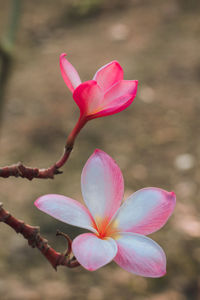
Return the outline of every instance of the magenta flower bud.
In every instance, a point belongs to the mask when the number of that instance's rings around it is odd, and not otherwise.
[[[78,74],[76,70],[66,58],[66,54],[64,52],[60,57],[60,66],[62,75],[65,82],[68,87],[73,94],[73,97],[78,106],[79,106],[81,118],[85,118],[88,120],[96,118],[114,114],[119,112],[123,110],[129,106],[133,101],[136,95],[138,82],[137,80],[123,80],[123,69],[117,61],[113,61],[102,67],[95,74],[93,79],[82,83]]]

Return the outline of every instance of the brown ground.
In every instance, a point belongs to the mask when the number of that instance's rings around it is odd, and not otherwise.
[[[31,182],[14,178],[0,180],[0,200],[11,213],[28,223],[40,226],[42,232],[57,250],[62,251],[65,245],[63,240],[55,237],[56,228],[62,229],[73,237],[80,231],[61,223],[42,213],[34,207],[33,202],[39,196],[46,193],[61,193],[81,201],[80,184],[80,174],[84,164],[95,148],[100,148],[112,156],[118,163],[124,174],[126,190],[126,196],[139,189],[148,186],[155,186],[175,191],[177,195],[177,204],[175,214],[164,228],[152,236],[165,250],[168,262],[167,275],[160,279],[148,279],[132,275],[121,269],[113,263],[95,272],[91,273],[81,268],[72,270],[60,267],[56,273],[39,252],[28,247],[26,241],[4,225],[0,223],[0,300],[7,300],[77,300],[81,299],[96,300],[112,299],[157,300],[171,300],[200,299],[200,201],[200,142],[199,137],[200,115],[200,34],[199,1],[174,0],[162,1],[158,0],[128,1],[126,5],[117,9],[119,2],[115,0],[94,9],[88,12],[93,16],[83,18],[77,9],[69,14],[72,1],[56,0],[24,1],[23,14],[15,52],[16,58],[13,72],[7,92],[1,137],[1,165],[11,164],[20,160],[31,166],[47,167],[60,156],[67,136],[78,117],[78,110],[61,77],[58,62],[59,53],[66,51],[70,61],[77,67],[83,81],[90,79],[99,67],[114,59],[118,60],[124,68],[126,79],[139,79],[138,95],[134,103],[125,111],[117,115],[91,121],[81,133],[68,163],[63,169],[65,174],[56,177],[54,181],[35,180]],[[9,7],[7,1],[0,0],[0,30],[4,32]]]

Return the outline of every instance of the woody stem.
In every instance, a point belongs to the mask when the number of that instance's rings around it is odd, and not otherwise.
[[[65,234],[57,231],[57,235],[62,235],[67,239],[68,243],[68,248],[65,253],[61,253],[56,251],[50,246],[45,238],[41,236],[40,232],[40,228],[37,226],[31,226],[18,219],[14,217],[7,211],[3,207],[2,203],[0,203],[0,221],[6,224],[16,231],[16,233],[20,234],[27,240],[29,245],[33,248],[37,248],[44,256],[49,262],[55,270],[57,270],[57,266],[62,265],[70,268],[74,268],[80,265],[74,256],[71,259],[71,239]]]

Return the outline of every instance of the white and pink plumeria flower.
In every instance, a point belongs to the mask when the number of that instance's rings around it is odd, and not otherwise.
[[[123,80],[123,69],[117,61],[113,61],[102,67],[95,74],[93,79],[82,83],[77,71],[72,65],[66,58],[66,54],[64,52],[60,57],[60,66],[62,75],[65,82],[69,89],[73,93],[73,97],[78,106],[79,106],[81,118],[88,120],[117,113],[123,110],[129,106],[133,101],[136,95],[138,80]]]
[[[72,249],[75,256],[79,263],[86,269],[91,271],[96,270],[113,260],[124,269],[135,274],[147,277],[162,277],[166,272],[166,259],[165,254],[161,247],[151,239],[145,236],[160,229],[166,222],[174,210],[176,199],[174,192],[170,192],[157,188],[152,187],[142,189],[134,193],[121,205],[124,192],[124,184],[122,174],[118,166],[111,157],[101,150],[96,150],[88,160],[82,171],[81,182],[82,194],[87,208],[77,201],[61,195],[51,194],[40,197],[34,202],[37,208],[59,220],[69,224],[90,230],[93,233],[85,233],[78,236],[72,241]]]

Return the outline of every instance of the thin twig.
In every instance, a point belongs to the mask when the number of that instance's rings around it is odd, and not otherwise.
[[[69,157],[74,145],[75,139],[78,134],[85,124],[86,124],[87,120],[86,118],[80,117],[76,125],[68,137],[66,143],[63,155],[62,156],[57,162],[48,168],[44,169],[35,168],[26,166],[20,162],[16,164],[9,166],[1,167],[0,170],[0,177],[7,178],[11,176],[25,178],[29,180],[32,180],[33,178],[44,179],[53,179],[55,174],[56,175],[63,173],[59,169],[65,164]]]
[[[80,265],[74,256],[71,257],[72,252],[71,251],[71,245],[72,241],[67,235],[59,231],[58,230],[57,235],[63,235],[67,240],[68,244],[68,248],[65,253],[61,253],[56,251],[49,245],[47,240],[41,236],[40,232],[40,228],[36,226],[31,226],[18,219],[14,217],[7,211],[3,207],[2,203],[0,203],[0,222],[3,222],[9,226],[24,237],[28,242],[28,243],[32,248],[36,248],[40,251],[53,267],[56,271],[58,266],[65,266],[70,268],[74,268]]]

